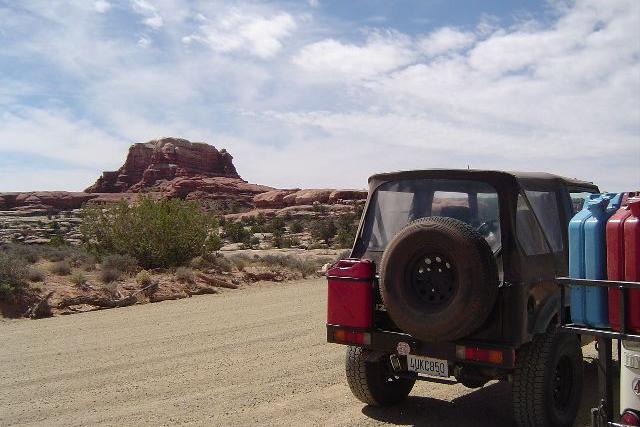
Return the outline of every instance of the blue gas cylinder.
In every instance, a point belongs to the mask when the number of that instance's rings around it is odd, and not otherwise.
[[[608,218],[619,208],[621,201],[621,194],[611,193],[606,193],[599,195],[587,195],[583,209],[574,216],[569,224],[569,277],[602,280],[606,279],[606,240],[605,229]],[[575,323],[597,327],[608,327],[608,294],[606,288],[581,286],[571,286],[571,319]]]

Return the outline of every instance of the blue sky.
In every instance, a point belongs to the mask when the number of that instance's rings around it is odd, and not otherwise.
[[[591,180],[610,191],[640,188],[640,2],[633,0],[535,1],[381,1],[290,1],[82,0],[65,2],[0,0],[0,191],[80,190],[92,183],[102,170],[114,170],[123,162],[129,144],[171,135],[206,142],[230,151],[240,174],[249,181],[280,187],[364,187],[369,174],[390,170],[441,167],[545,171]]]

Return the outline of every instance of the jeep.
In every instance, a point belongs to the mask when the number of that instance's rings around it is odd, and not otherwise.
[[[328,270],[327,342],[349,345],[346,351],[346,379],[354,396],[366,404],[380,406],[393,405],[405,399],[417,380],[462,384],[471,388],[481,387],[490,380],[503,380],[511,383],[513,414],[519,426],[572,426],[579,407],[583,380],[583,364],[580,336],[556,330],[561,298],[554,278],[567,275],[568,263],[567,229],[569,220],[580,207],[586,195],[600,192],[595,184],[550,174],[475,170],[416,170],[372,175],[369,179],[369,194],[349,259],[340,260]]]

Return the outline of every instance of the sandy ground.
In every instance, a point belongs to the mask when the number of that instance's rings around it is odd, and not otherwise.
[[[325,344],[325,281],[317,279],[282,284],[264,284],[233,292],[40,320],[0,320],[0,425],[159,425],[182,424],[211,425],[382,425],[386,424],[428,426],[512,426],[508,385],[496,383],[477,390],[425,382],[418,383],[407,402],[391,409],[369,408],[353,398],[345,382],[343,370],[344,346]],[[593,400],[596,384],[596,369],[586,362],[587,386],[586,400]],[[585,425],[588,419],[587,401],[579,425]]]

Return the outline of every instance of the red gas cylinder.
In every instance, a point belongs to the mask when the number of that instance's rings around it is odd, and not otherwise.
[[[623,205],[609,220],[606,228],[607,250],[607,266],[608,280],[633,281],[640,281],[640,197],[629,197]],[[626,316],[628,330],[635,332],[640,332],[640,290],[628,290]],[[619,289],[609,289],[608,307],[609,311],[609,319],[611,326],[614,330],[620,330],[619,307]]]
[[[350,259],[342,259],[335,264],[327,271],[328,285],[328,296],[327,319],[328,324],[360,328],[368,328],[372,326],[373,301],[373,292],[375,272],[374,265],[370,260]]]

